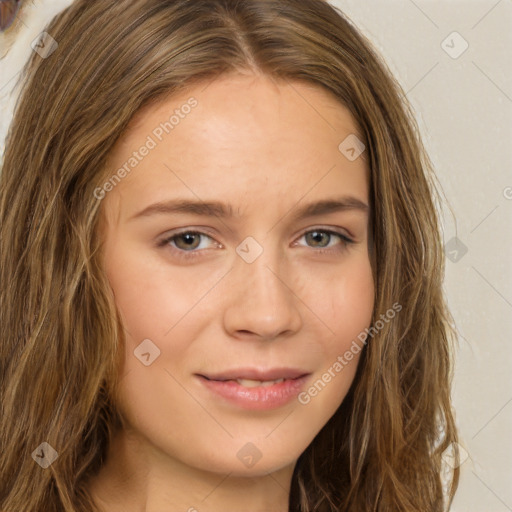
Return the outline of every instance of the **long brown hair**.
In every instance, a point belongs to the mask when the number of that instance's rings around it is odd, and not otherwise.
[[[110,438],[119,419],[114,402],[118,357],[123,341],[122,327],[101,262],[101,242],[98,229],[102,205],[93,192],[112,174],[104,162],[136,111],[153,100],[229,72],[256,71],[278,80],[309,82],[330,91],[352,114],[363,135],[370,175],[372,263],[376,288],[374,322],[396,302],[402,306],[401,312],[374,335],[363,350],[354,382],[342,405],[300,457],[293,473],[289,510],[295,512],[330,511],[442,512],[442,454],[450,445],[456,449],[457,436],[450,400],[454,327],[442,290],[444,260],[438,216],[439,194],[431,164],[422,145],[415,120],[404,93],[371,46],[343,14],[322,0],[77,0],[45,28],[58,45],[50,55],[33,54],[23,73],[24,85],[8,135],[0,184],[1,257],[0,428],[0,509],[5,512],[88,512],[96,509],[86,489],[86,481],[102,466]],[[57,451],[59,457],[44,471],[31,455],[45,441]],[[454,469],[447,501],[453,498],[460,474]]]

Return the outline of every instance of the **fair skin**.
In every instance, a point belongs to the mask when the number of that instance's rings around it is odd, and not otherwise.
[[[194,96],[198,103],[140,162],[103,198],[104,228],[104,265],[125,327],[126,343],[117,403],[126,424],[109,448],[107,461],[91,484],[91,493],[101,509],[107,512],[287,512],[291,480],[296,461],[340,405],[354,379],[359,353],[306,404],[296,398],[269,408],[236,403],[211,390],[203,377],[243,368],[262,372],[290,367],[304,374],[301,390],[307,392],[370,323],[373,308],[374,287],[368,249],[368,209],[352,206],[358,201],[368,206],[368,170],[363,157],[350,161],[337,148],[342,140],[358,131],[349,112],[323,89],[300,83],[275,82],[261,75],[230,75],[194,87],[145,108],[135,116],[126,134],[117,142],[107,164],[113,174],[142,146],[158,125]],[[233,206],[233,216],[163,212],[137,216],[138,212],[155,203],[181,198],[199,202],[218,201]],[[323,200],[352,198],[351,207],[297,219],[296,214],[303,206]],[[146,338],[161,352],[147,367],[133,352]],[[259,244],[240,246],[257,257],[250,264],[236,248],[249,236]],[[167,240],[179,230],[200,231],[204,235],[189,235]],[[354,242],[345,245],[343,236]]]

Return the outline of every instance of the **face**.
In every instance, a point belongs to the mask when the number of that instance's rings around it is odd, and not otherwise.
[[[260,76],[229,75],[145,107],[132,120],[128,131],[117,143],[107,162],[112,178],[95,193],[102,202],[105,269],[125,328],[126,340],[117,404],[131,433],[150,444],[154,453],[197,469],[242,475],[262,475],[292,465],[338,408],[352,383],[360,354],[353,343],[370,323],[373,308],[374,288],[368,250],[368,171],[363,156],[346,149],[358,131],[349,112],[323,89],[300,83],[277,83]]]

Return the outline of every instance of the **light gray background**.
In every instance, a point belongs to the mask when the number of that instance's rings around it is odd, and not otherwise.
[[[451,512],[503,512],[512,511],[512,291],[512,12],[512,0],[331,0],[368,36],[383,56],[413,105],[428,150],[447,200],[442,214],[447,255],[445,289],[460,335],[453,392],[454,405],[463,448],[469,455],[461,467],[461,482]],[[12,92],[20,69],[32,50],[30,45],[50,18],[72,0],[31,0],[18,18],[15,43],[0,63],[0,153],[17,93]],[[0,58],[13,42],[0,34]]]

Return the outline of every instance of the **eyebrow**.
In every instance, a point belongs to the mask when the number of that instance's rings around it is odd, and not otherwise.
[[[132,216],[128,220],[147,217],[157,215],[182,214],[190,214],[200,216],[214,216],[222,218],[233,218],[234,216],[232,205],[223,203],[218,201],[198,201],[183,199],[175,199],[168,201],[155,203],[148,206]],[[337,212],[348,211],[359,211],[363,213],[367,213],[369,209],[368,205],[364,202],[357,198],[352,196],[343,196],[345,197],[321,200],[298,208],[293,216],[294,220],[299,220]]]

